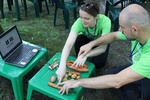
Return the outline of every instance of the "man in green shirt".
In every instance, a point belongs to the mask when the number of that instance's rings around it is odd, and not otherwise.
[[[130,56],[128,57],[132,58],[132,64],[128,65],[129,66],[118,67],[113,69],[108,72],[110,74],[106,75],[92,78],[83,79],[68,81],[61,83],[61,85],[64,84],[63,88],[60,91],[60,93],[68,93],[70,87],[71,88],[76,88],[81,86],[87,88],[101,89],[108,88],[114,88],[118,89],[121,94],[121,99],[124,100],[140,100],[137,98],[142,98],[142,100],[150,100],[150,17],[147,11],[141,6],[137,4],[132,4],[124,8],[120,14],[119,19],[120,28],[119,32],[113,32],[110,34],[105,35],[85,45],[80,48],[79,55],[83,58],[88,54],[93,46],[97,46],[102,45],[109,44],[117,40],[130,40],[132,43]]]

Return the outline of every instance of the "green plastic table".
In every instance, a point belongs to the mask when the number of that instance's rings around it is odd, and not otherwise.
[[[38,92],[48,96],[48,97],[53,98],[57,100],[78,100],[83,89],[83,87],[75,88],[76,89],[71,89],[71,90],[68,95],[62,95],[58,93],[59,91],[59,90],[48,85],[49,80],[50,82],[50,78],[52,75],[56,75],[55,72],[58,69],[55,69],[51,70],[48,66],[53,63],[54,59],[59,59],[61,57],[61,53],[57,53],[40,69],[29,81],[27,93],[27,100],[31,100],[31,98],[33,90],[38,91]],[[81,74],[81,78],[87,78],[95,75],[95,67],[93,63],[88,62],[84,63],[87,64],[89,71],[87,72],[82,72]],[[68,59],[69,60],[74,60],[77,58],[69,56]],[[73,71],[72,69],[67,68],[68,70]],[[57,84],[57,83],[58,82],[54,83]]]
[[[22,80],[25,75],[38,64],[40,60],[42,60],[45,56],[48,62],[48,53],[46,48],[39,47],[42,49],[38,52],[38,53],[29,63],[25,68],[18,67],[16,66],[4,63],[4,62],[0,56],[0,76],[2,76],[10,80],[12,84],[13,89],[15,97],[15,100],[24,100],[23,91],[23,80]],[[23,41],[25,42],[23,43],[29,43],[27,42]],[[37,46],[33,44],[31,44],[34,46]]]

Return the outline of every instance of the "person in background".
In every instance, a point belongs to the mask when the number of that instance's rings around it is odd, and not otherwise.
[[[64,47],[62,51],[61,60],[60,58],[60,63],[59,67],[56,72],[59,83],[61,82],[66,72],[66,62],[71,50],[74,44],[76,55],[77,57],[78,55],[78,53],[81,46],[86,44],[100,37],[109,33],[110,33],[111,27],[111,23],[110,19],[106,16],[102,14],[99,14],[99,7],[97,3],[92,0],[86,1],[84,1],[79,10],[79,16],[80,16],[74,23],[71,28],[71,30],[68,37]],[[97,48],[94,47],[84,58],[81,63],[79,63],[76,65],[77,67],[84,64],[88,57],[92,57],[92,60],[91,60],[95,65],[97,67],[101,67],[105,65],[107,59],[109,48],[110,47],[106,45],[102,45],[97,47]],[[77,61],[80,61],[80,57],[79,58],[78,56]],[[95,52],[91,51],[93,50],[97,51]]]
[[[128,58],[132,58],[132,63],[129,65],[122,66],[116,67],[107,72],[107,74],[105,75],[91,78],[75,80],[72,80],[60,83],[59,85],[63,85],[62,90],[61,88],[60,93],[64,94],[65,92],[68,93],[69,89],[72,88],[82,87],[89,88],[98,89],[115,88],[117,89],[121,100],[139,100],[139,98],[141,98],[140,100],[150,100],[150,17],[148,12],[141,6],[137,4],[132,4],[123,9],[119,16],[119,18],[120,30],[117,32],[113,32],[109,34],[103,36],[81,47],[80,50],[79,55],[83,57],[87,55],[91,50],[92,47],[109,44],[112,43],[117,40],[130,40],[132,44],[131,47],[131,52]]]

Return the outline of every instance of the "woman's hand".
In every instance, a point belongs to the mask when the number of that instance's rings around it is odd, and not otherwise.
[[[65,68],[63,66],[59,65],[59,67],[56,72],[58,81],[58,84],[61,82],[66,73],[66,65]]]
[[[76,67],[83,66],[86,60],[87,60],[87,56],[80,55],[79,57],[78,55],[78,57],[75,62],[74,62],[72,66],[74,66],[75,64]]]

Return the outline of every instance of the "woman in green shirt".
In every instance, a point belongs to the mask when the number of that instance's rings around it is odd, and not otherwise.
[[[60,82],[65,74],[66,70],[66,62],[72,47],[75,46],[75,49],[76,55],[77,57],[81,46],[86,44],[102,36],[103,35],[110,33],[111,27],[111,23],[110,19],[106,16],[102,14],[99,14],[99,7],[97,3],[92,0],[93,1],[88,0],[90,1],[84,1],[79,10],[79,17],[72,26],[71,29],[70,33],[63,49],[59,67],[56,73]],[[91,63],[92,61],[95,65],[95,66],[100,68],[101,67],[105,65],[107,59],[109,48],[110,47],[106,45],[102,45],[97,48],[95,48],[94,46],[93,50],[96,49],[97,49],[96,52],[91,50],[83,59],[80,55],[77,59],[76,62],[75,61],[77,67],[84,64],[88,57],[91,57]]]

